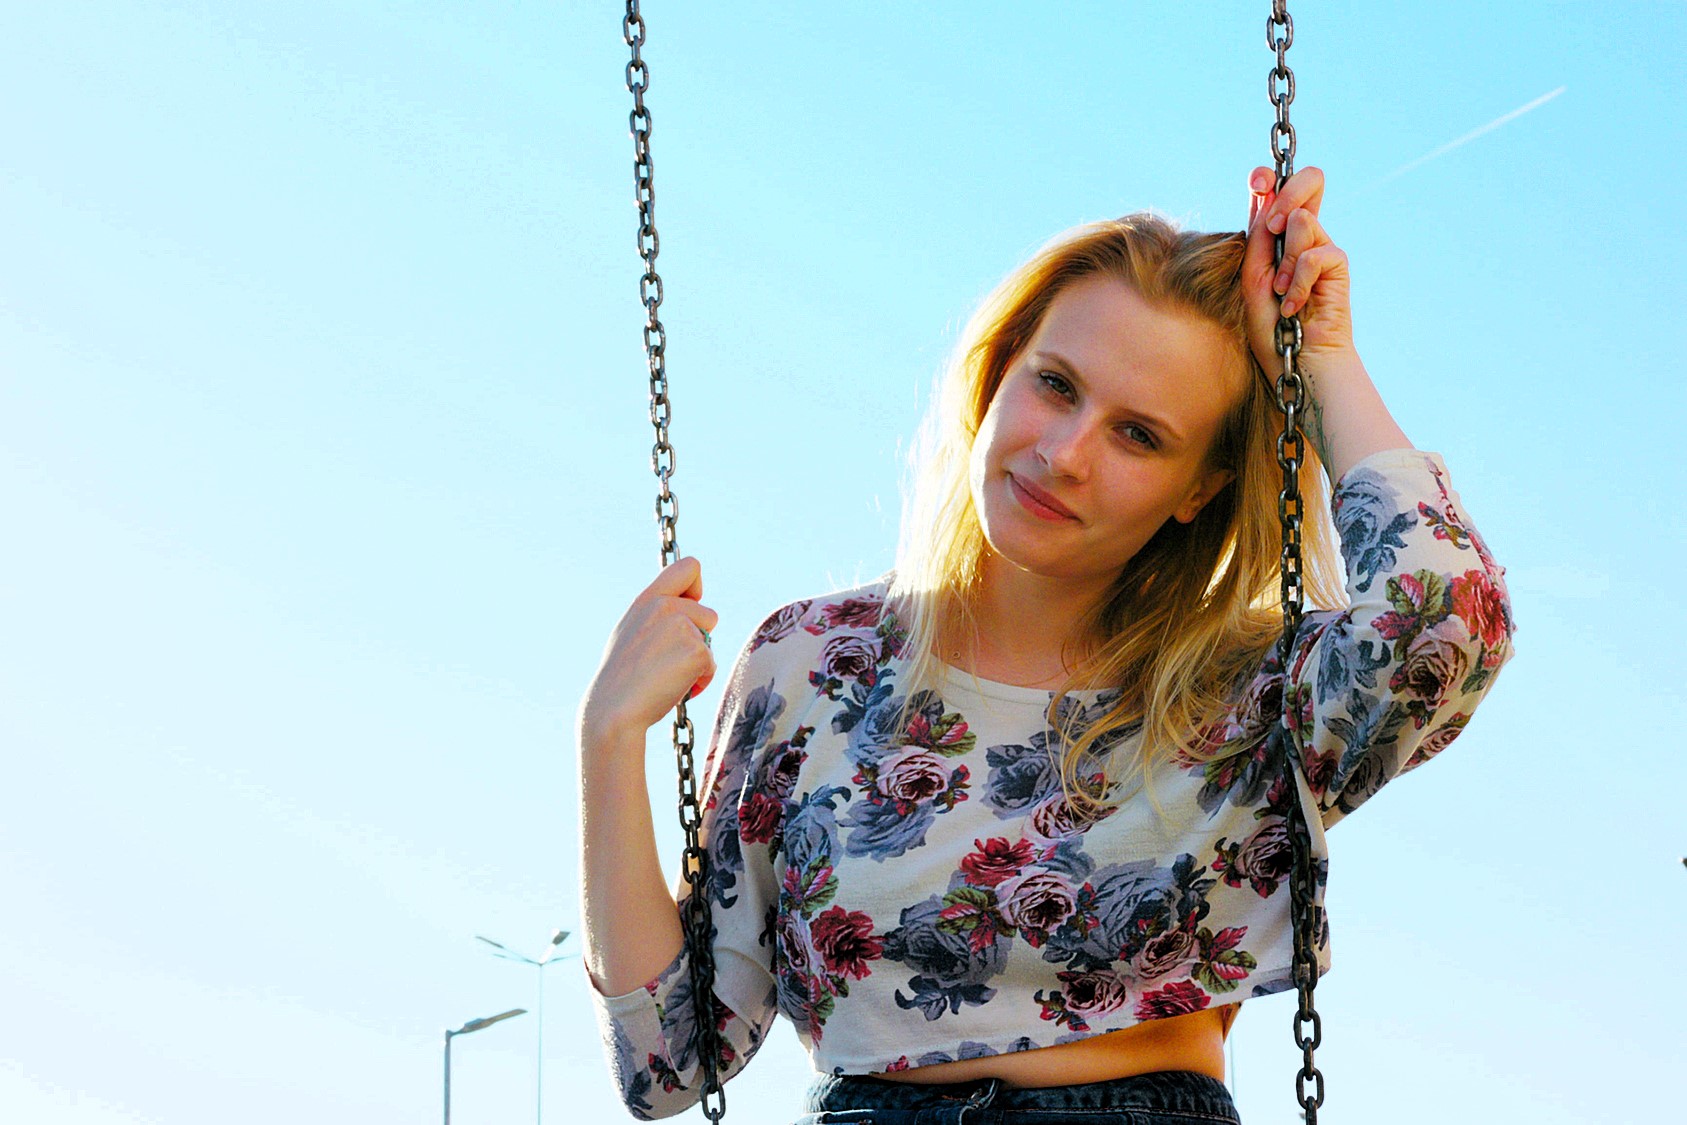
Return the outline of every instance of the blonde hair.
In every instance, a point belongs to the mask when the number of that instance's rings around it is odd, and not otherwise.
[[[1206,732],[1281,631],[1279,469],[1275,453],[1282,420],[1271,389],[1248,344],[1240,274],[1245,234],[1187,232],[1154,213],[1138,212],[1119,219],[1085,225],[1059,235],[1006,277],[972,315],[944,372],[911,458],[912,477],[887,604],[906,633],[901,671],[904,715],[920,689],[936,689],[946,619],[972,632],[985,540],[969,487],[968,464],[982,421],[1010,363],[1029,345],[1057,294],[1077,280],[1098,275],[1120,280],[1157,309],[1196,316],[1218,327],[1251,377],[1208,452],[1209,467],[1229,469],[1235,476],[1188,524],[1169,519],[1126,565],[1108,593],[1079,625],[1089,650],[1056,693],[1046,715],[1061,745],[1060,774],[1069,804],[1081,818],[1100,816],[1124,799],[1096,775],[1098,751],[1141,729],[1143,737],[1133,770],[1148,784],[1150,804],[1163,816],[1148,779],[1153,766],[1178,756],[1205,762],[1223,753],[1223,741]],[[1316,455],[1305,441],[1301,476],[1303,585],[1309,607],[1342,605],[1344,598],[1328,507],[1328,486]],[[1061,706],[1068,692],[1088,688],[1119,689],[1118,700],[1097,720],[1078,726],[1071,718],[1083,709]],[[1235,370],[1208,373],[1233,387]]]

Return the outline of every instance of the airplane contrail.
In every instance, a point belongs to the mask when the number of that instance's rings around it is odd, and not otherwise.
[[[1403,165],[1363,188],[1359,191],[1368,191],[1404,174],[1429,161],[1445,154],[1531,111],[1563,93],[1568,86],[1562,86],[1422,156]]]

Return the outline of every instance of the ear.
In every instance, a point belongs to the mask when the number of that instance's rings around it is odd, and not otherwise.
[[[1207,503],[1235,478],[1234,471],[1226,469],[1214,469],[1208,471],[1198,482],[1195,488],[1173,514],[1173,518],[1182,523],[1187,524],[1192,522]]]

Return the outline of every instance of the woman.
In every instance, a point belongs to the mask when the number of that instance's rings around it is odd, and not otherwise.
[[[1326,829],[1396,775],[1429,759],[1455,737],[1509,655],[1512,623],[1501,574],[1450,489],[1440,457],[1411,449],[1353,350],[1347,260],[1318,222],[1324,176],[1307,167],[1274,192],[1263,167],[1254,171],[1247,234],[1191,234],[1141,214],[1068,232],[1008,277],[972,320],[929,423],[924,461],[893,576],[781,608],[761,625],[733,669],[702,780],[726,1077],[749,1061],[776,1011],[792,1020],[817,1069],[805,1121],[1038,1120],[1033,1111],[1059,1109],[1062,1121],[1236,1120],[1224,1083],[1223,1042],[1241,1000],[1292,988],[1286,813],[1292,800],[1306,808],[1321,873]],[[680,924],[655,851],[642,765],[645,731],[714,676],[698,562],[681,558],[637,598],[615,631],[580,711],[587,964],[621,1095],[635,1116],[669,1116],[701,1096]],[[1286,670],[1277,657],[1278,419],[1268,384],[1279,304],[1302,319],[1310,449],[1304,474],[1307,613]],[[1286,708],[1304,769],[1291,792],[1266,735]],[[1281,274],[1272,272],[1272,237],[1287,227]],[[1332,530],[1339,531],[1346,592],[1337,586]],[[1318,465],[1336,482],[1328,521]]]

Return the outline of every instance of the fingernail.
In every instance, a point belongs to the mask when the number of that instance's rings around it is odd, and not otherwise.
[[[1268,223],[1268,229],[1274,233],[1281,233],[1286,226],[1287,217],[1280,213],[1272,216]]]

